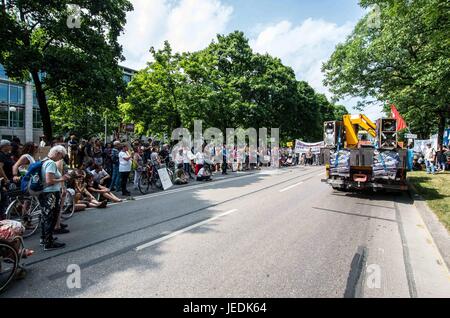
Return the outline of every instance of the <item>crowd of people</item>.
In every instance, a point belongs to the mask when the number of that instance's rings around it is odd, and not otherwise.
[[[437,149],[433,148],[432,144],[428,142],[424,151],[416,153],[413,152],[412,147],[410,150],[410,161],[409,165],[411,170],[420,171],[425,169],[428,174],[433,174],[444,172],[450,170],[450,151],[448,147],[444,146],[438,146]]]
[[[137,190],[141,174],[150,167],[156,169],[167,168],[173,171],[173,184],[186,184],[194,180],[201,181],[211,181],[213,173],[227,174],[231,171],[245,171],[259,169],[263,166],[277,166],[283,161],[274,162],[270,150],[246,146],[240,147],[223,144],[218,146],[203,145],[200,150],[195,151],[193,147],[184,147],[172,148],[167,144],[150,140],[136,140],[130,143],[119,140],[104,144],[100,139],[94,138],[88,140],[72,135],[66,140],[58,138],[49,143],[43,137],[39,144],[29,143],[22,145],[19,139],[0,141],[0,172],[1,188],[0,222],[5,216],[5,212],[12,199],[11,190],[20,188],[20,181],[26,174],[29,166],[40,160],[42,164],[42,177],[44,181],[44,190],[38,197],[42,212],[41,225],[41,243],[45,250],[63,248],[65,244],[56,240],[55,235],[70,233],[68,225],[61,222],[65,198],[69,193],[74,199],[75,211],[82,211],[88,208],[106,208],[109,202],[118,203],[131,196],[130,186]],[[280,149],[280,154],[284,153],[285,149]],[[296,159],[293,165],[301,162]],[[47,149],[43,155],[41,149]]]

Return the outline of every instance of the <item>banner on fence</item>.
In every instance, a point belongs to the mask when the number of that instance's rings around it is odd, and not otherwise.
[[[299,140],[296,140],[295,149],[295,153],[302,154],[308,152],[310,148],[314,154],[320,154],[320,149],[324,147],[324,142],[313,143],[309,143],[303,142]]]

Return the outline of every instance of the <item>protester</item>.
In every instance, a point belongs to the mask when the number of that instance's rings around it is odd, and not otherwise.
[[[98,194],[105,199],[112,201],[114,203],[118,203],[123,202],[123,201],[113,194],[112,194],[110,190],[104,186],[100,185],[98,182],[94,181],[94,177],[93,176],[88,174],[86,177],[85,182],[86,180],[87,191],[92,194],[93,194],[97,193]]]
[[[102,165],[96,165],[96,163],[93,167],[93,169],[90,173],[92,174],[94,181],[98,183],[98,184],[106,187],[109,182],[111,178],[109,174],[104,170]]]
[[[50,150],[47,158],[43,160],[42,169],[41,173],[44,180],[44,190],[39,196],[39,202],[41,206],[41,221],[42,237],[41,235],[42,242],[45,251],[57,249],[66,247],[64,243],[56,242],[53,233],[60,210],[60,201],[61,185],[69,177],[65,176],[62,176],[58,170],[56,164],[57,161],[62,160],[67,153],[65,148],[59,145],[54,147]]]
[[[211,176],[206,170],[204,166],[202,165],[197,174],[197,181],[211,181]]]
[[[24,147],[22,152],[22,156],[17,161],[14,165],[12,169],[13,177],[13,181],[16,183],[20,181],[21,176],[25,176],[28,166],[34,163],[35,163],[35,161],[34,157],[36,154],[38,149],[36,145],[32,142],[28,143],[26,143]]]
[[[76,142],[76,137],[77,136],[73,135],[70,138],[69,142],[68,140],[68,150],[69,162],[69,166],[72,170],[73,169],[77,167],[78,149],[79,147],[77,140]]]
[[[123,146],[121,151],[119,154],[119,171],[121,175],[121,185],[122,195],[126,196],[130,196],[131,194],[127,189],[127,185],[130,172],[131,172],[132,164],[132,157],[129,152],[128,150],[128,146],[124,145],[126,146]]]
[[[182,167],[184,166],[180,165],[182,166],[179,165],[177,170],[175,172],[174,180],[174,184],[179,185],[183,185],[188,183],[188,178],[184,171]]]
[[[226,143],[224,143],[221,151],[222,159],[223,159],[222,164],[222,174],[224,175],[228,175],[227,171],[228,163],[228,158],[229,156],[227,148]]]
[[[133,164],[134,176],[134,189],[137,190],[138,188],[139,183],[139,179],[142,173],[144,167],[143,154],[143,149],[141,149],[139,145],[137,145],[134,150],[133,159],[132,166]]]
[[[447,157],[446,153],[448,150],[444,147],[441,145],[440,144],[436,157],[437,165],[437,169],[441,172],[445,172],[446,168],[447,161]]]
[[[202,151],[198,151],[195,156],[195,175],[197,176],[199,172],[200,169],[203,168],[204,164],[204,151],[205,145],[202,146]]]
[[[313,165],[313,157],[312,148],[308,148],[310,149],[307,151],[305,156],[306,160],[306,164],[309,165]]]
[[[112,176],[111,185],[110,187],[111,191],[120,191],[121,177],[119,170],[120,163],[119,160],[119,155],[121,148],[121,144],[118,140],[113,143],[113,147],[111,152],[112,172]]]
[[[425,152],[425,161],[427,174],[432,174],[434,175],[436,173],[435,168],[436,152],[434,148],[432,148],[432,144],[430,143],[428,143]]]
[[[189,179],[194,179],[191,174],[191,157],[193,157],[193,156],[192,152],[185,147],[184,149],[183,147],[183,161],[184,171],[187,176],[189,176]]]

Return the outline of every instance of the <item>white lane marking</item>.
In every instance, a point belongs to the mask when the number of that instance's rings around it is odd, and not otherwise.
[[[281,193],[289,190],[300,185],[304,183],[305,182],[299,182],[299,183],[292,185],[279,191]]]
[[[203,221],[187,227],[183,229],[173,232],[167,235],[160,238],[139,246],[134,250],[139,251],[158,244],[162,242],[172,238],[178,235],[189,231],[193,229],[201,226],[215,220],[223,217],[230,214],[234,213],[238,211],[237,209],[234,209]]]
[[[316,176],[321,176],[326,174],[326,172],[324,172],[319,174]]]

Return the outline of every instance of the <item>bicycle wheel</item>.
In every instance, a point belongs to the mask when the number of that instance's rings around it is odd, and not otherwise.
[[[6,218],[12,220],[19,222],[25,227],[25,231],[23,235],[24,238],[30,237],[35,233],[38,228],[40,223],[41,213],[41,208],[39,203],[37,199],[29,197],[22,197],[15,200],[10,204],[6,212]]]
[[[155,170],[153,178],[152,183],[153,184],[159,189],[163,189],[163,186],[159,175],[157,171]]]
[[[61,218],[65,220],[66,220],[72,217],[75,211],[75,199],[74,194],[76,193],[72,189],[68,189],[67,191],[62,209]]]
[[[149,193],[151,186],[151,180],[148,175],[147,172],[143,172],[139,178],[138,185],[139,191],[144,195]]]
[[[0,242],[0,293],[4,291],[8,285],[13,279],[19,264],[19,257],[17,252],[10,243],[2,240]]]

